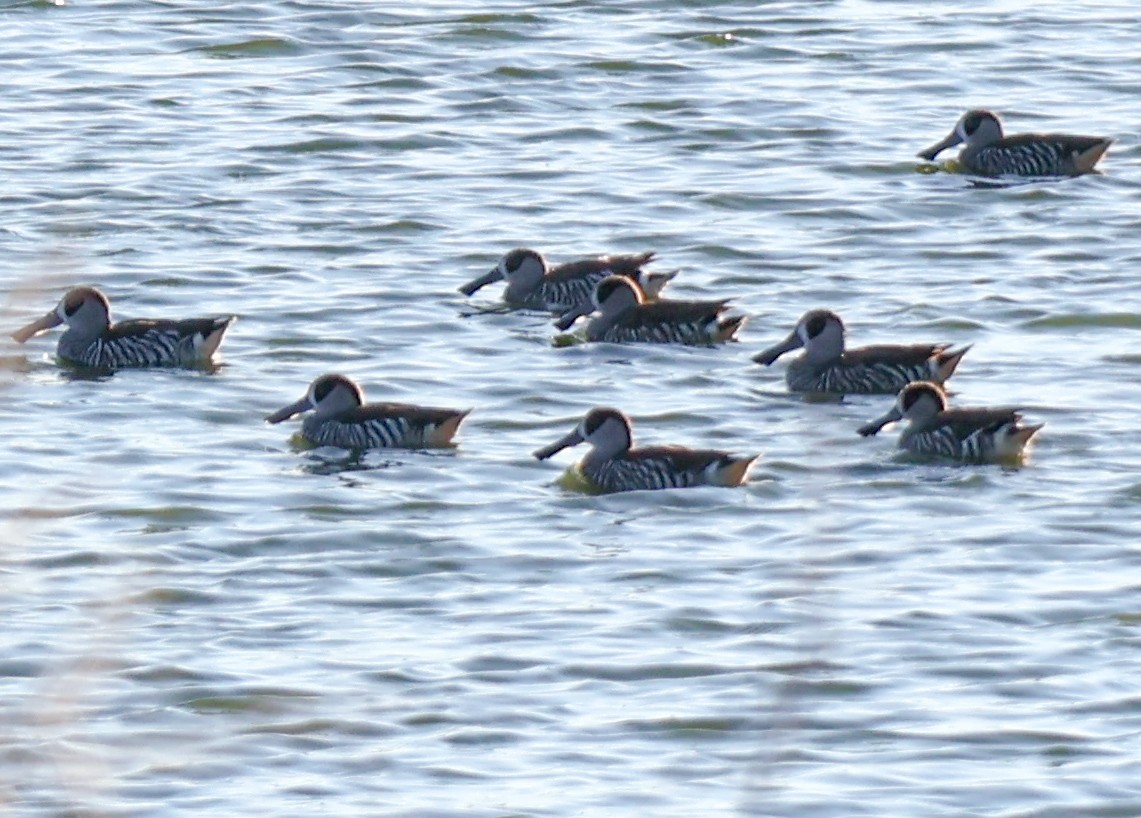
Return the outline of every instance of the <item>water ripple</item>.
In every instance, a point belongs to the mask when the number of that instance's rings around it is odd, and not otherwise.
[[[890,4],[565,3],[481,8],[452,0],[383,11],[340,0],[265,0],[232,7],[32,2],[7,6],[3,167],[8,331],[43,313],[75,282],[104,287],[119,317],[239,314],[217,369],[99,374],[59,367],[52,334],[3,351],[6,622],[0,800],[26,815],[311,813],[433,815],[747,814],[804,816],[1135,815],[1136,632],[1137,328],[1131,272],[1140,256],[1132,5],[983,9],[957,1],[941,11]],[[1015,405],[1047,424],[1027,467],[978,469],[901,459],[891,438],[860,440],[854,428],[885,410],[889,396],[810,402],[786,393],[783,363],[760,368],[748,357],[786,334],[804,310],[824,306],[843,314],[853,344],[930,340],[975,345],[951,385],[956,405]],[[454,290],[520,244],[558,259],[655,248],[679,298],[728,297],[751,317],[739,343],[711,349],[590,345],[556,348],[548,316],[501,309],[498,284],[467,300]],[[563,487],[571,453],[540,464],[529,455],[598,404],[618,405],[634,417],[637,441],[764,452],[749,486],[597,497]],[[451,451],[349,453],[295,446],[296,425],[261,421],[325,371],[351,373],[374,399],[475,407]],[[914,154],[980,104],[997,109],[1011,131],[1100,132],[1117,138],[1096,176],[997,188],[922,169]]]

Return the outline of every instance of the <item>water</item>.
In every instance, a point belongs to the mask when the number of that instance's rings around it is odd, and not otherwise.
[[[1134,4],[1000,4],[623,2],[373,5],[311,1],[249,5],[7,3],[2,11],[3,325],[13,329],[49,308],[72,283],[101,285],[121,317],[238,314],[217,372],[127,372],[92,379],[58,367],[53,336],[4,348],[3,553],[0,804],[10,815],[681,816],[1132,816],[1141,814],[1137,576],[1141,461],[1135,433],[1141,341],[1134,268],[1141,257]],[[882,397],[811,405],[785,393],[782,362],[766,370],[748,361],[816,305],[840,311],[854,343],[934,339],[974,346],[953,382],[958,404],[1017,404],[1046,429],[1023,470],[907,463],[894,456],[894,433],[863,441],[853,430],[885,409]],[[497,287],[466,300],[454,290],[520,244],[560,260],[594,252],[657,249],[678,297],[727,297],[753,316],[739,344],[715,349],[550,346],[554,330],[541,315],[492,313]],[[633,416],[638,440],[764,452],[747,488],[584,497],[556,484],[578,452],[539,464],[528,453],[564,433],[593,404],[617,405]],[[453,451],[366,454],[295,450],[290,426],[260,422],[324,371],[348,372],[375,398],[474,408]],[[961,176],[917,174],[914,155],[972,106],[997,109],[1010,129],[1114,135],[1102,176],[997,190],[971,189]]]

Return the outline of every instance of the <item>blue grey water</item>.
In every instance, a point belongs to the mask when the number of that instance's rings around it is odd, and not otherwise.
[[[3,416],[0,577],[0,814],[47,816],[858,816],[1141,816],[1141,389],[1141,164],[1136,3],[1084,3],[620,1],[363,3],[335,0],[210,4],[34,1],[0,8],[0,121]],[[843,314],[853,343],[932,340],[974,345],[952,383],[957,404],[1016,404],[1045,427],[1024,469],[901,461],[892,432],[864,441],[853,430],[886,408],[885,397],[809,404],[785,392],[782,361],[767,369],[748,360],[818,305]],[[561,260],[602,251],[657,250],[677,297],[730,297],[752,317],[738,343],[717,348],[551,345],[554,329],[541,314],[494,312],[497,286],[466,299],[455,290],[520,244]],[[102,286],[119,317],[238,314],[217,371],[134,371],[90,378],[54,361],[55,333],[18,347],[5,334],[45,311],[75,283]],[[627,410],[639,440],[764,453],[746,487],[588,496],[558,483],[580,451],[538,463],[528,453],[561,435],[596,403]],[[372,398],[474,408],[449,451],[347,454],[291,444],[296,425],[261,422],[327,370],[354,375]],[[1100,175],[999,189],[972,188],[961,175],[919,173],[915,152],[944,135],[966,108],[993,107],[1011,129],[1114,136]]]

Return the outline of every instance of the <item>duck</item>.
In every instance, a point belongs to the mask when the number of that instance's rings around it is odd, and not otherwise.
[[[399,403],[365,403],[363,390],[354,380],[342,374],[325,374],[312,381],[305,395],[298,400],[268,415],[265,419],[269,424],[277,424],[303,412],[313,411],[302,422],[301,437],[314,445],[353,449],[396,448],[448,448],[461,423],[471,411],[428,407]]]
[[[1044,424],[1029,425],[1023,424],[1020,412],[1013,408],[964,408],[948,409],[947,395],[940,385],[929,381],[918,381],[907,385],[900,391],[892,408],[881,417],[861,426],[857,431],[862,436],[872,436],[889,423],[906,419],[909,423],[900,436],[899,447],[915,454],[940,456],[969,464],[1017,462],[1022,459],[1033,437],[1043,428]]]
[[[943,384],[954,372],[971,345],[955,349],[948,344],[876,345],[847,350],[845,346],[846,329],[839,315],[829,309],[814,309],[805,313],[787,338],[752,357],[753,362],[769,366],[785,353],[803,347],[806,351],[794,360],[786,370],[786,381],[790,391],[841,394],[895,394],[913,380],[927,380]]]
[[[502,299],[511,306],[560,313],[582,303],[588,303],[596,282],[611,274],[623,275],[636,282],[649,299],[657,298],[664,287],[677,275],[679,271],[653,272],[642,269],[657,257],[654,251],[631,254],[602,255],[571,261],[551,267],[543,254],[528,248],[515,248],[504,255],[493,270],[457,288],[467,297],[489,284],[502,279],[508,282]]]
[[[976,109],[965,112],[947,137],[917,154],[932,162],[940,152],[961,143],[966,143],[957,160],[968,172],[981,176],[1026,176],[1039,177],[1052,176],[1071,177],[1091,172],[1112,142],[1112,138],[1053,134],[1023,134],[1004,136],[1002,125],[995,114],[986,110]]]
[[[674,343],[693,345],[711,345],[733,340],[748,318],[744,315],[727,313],[729,299],[703,301],[675,300],[646,301],[636,284],[622,276],[608,276],[597,283],[590,302],[568,310],[554,322],[557,328],[566,331],[579,317],[596,313],[586,324],[585,337],[587,341]]]
[[[134,319],[112,323],[109,298],[96,287],[81,286],[70,289],[50,312],[12,333],[12,338],[21,344],[38,334],[65,323],[67,328],[58,340],[57,356],[66,362],[87,367],[110,369],[138,367],[194,367],[210,363],[228,329],[237,318],[233,316],[176,320],[162,319]]]
[[[579,472],[601,492],[615,492],[708,486],[734,487],[745,483],[749,468],[760,455],[740,456],[717,450],[692,449],[676,446],[659,446],[632,448],[632,422],[622,411],[608,407],[593,407],[573,430],[558,440],[533,452],[535,459],[545,460],[564,449],[585,442],[591,445],[591,450],[578,465]]]

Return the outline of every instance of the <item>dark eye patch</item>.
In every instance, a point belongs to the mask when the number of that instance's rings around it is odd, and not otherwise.
[[[603,281],[598,285],[597,296],[599,303],[604,302],[617,291],[626,285],[623,281],[616,279],[608,279]]]
[[[537,258],[538,254],[531,250],[523,248],[518,248],[509,252],[504,259],[504,268],[506,272],[512,273],[518,270],[526,259],[531,258]]]
[[[826,324],[826,317],[818,314],[812,316],[808,321],[806,327],[809,338],[814,338],[824,331]]]
[[[965,134],[969,136],[978,130],[984,119],[984,115],[980,112],[972,112],[966,116],[963,125]]]
[[[930,388],[926,386],[912,386],[905,391],[902,397],[902,408],[905,412],[912,407],[922,396],[931,394]]]
[[[65,301],[64,308],[65,314],[69,317],[74,315],[84,303],[84,299],[81,295]]]
[[[591,435],[600,428],[607,416],[603,411],[592,411],[584,418],[583,425],[583,430],[586,436]]]
[[[316,401],[322,401],[329,395],[335,386],[335,380],[330,378],[320,380],[314,388],[314,397]]]

